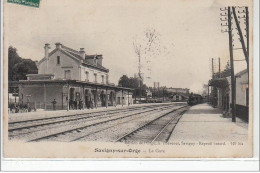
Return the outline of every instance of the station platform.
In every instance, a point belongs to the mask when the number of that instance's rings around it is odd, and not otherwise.
[[[206,103],[193,106],[185,113],[179,121],[174,130],[168,142],[181,141],[179,140],[188,141],[244,141],[248,141],[248,123],[245,122],[238,118],[236,118],[236,122],[232,122],[232,118],[224,118],[221,111],[217,108],[214,108]]]
[[[145,104],[140,104],[124,105],[110,106],[106,108],[107,107],[99,107],[91,109],[73,110],[68,110],[70,111],[64,110],[58,110],[54,111],[50,110],[46,111],[42,110],[38,110],[35,112],[16,113],[14,113],[8,114],[8,118],[9,122],[17,121],[21,121],[31,119],[38,119],[52,117],[59,116],[63,116],[79,114],[87,113],[91,113],[109,110],[114,110],[119,109],[117,110],[124,109],[137,107],[148,106],[148,105],[150,106],[158,104],[170,104],[168,103],[149,103]],[[174,102],[177,103],[183,103],[181,102]]]

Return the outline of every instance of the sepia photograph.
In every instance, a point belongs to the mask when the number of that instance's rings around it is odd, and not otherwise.
[[[62,0],[4,0],[3,5],[3,71],[4,82],[3,91],[3,155],[7,158],[253,158],[253,126],[254,122],[253,91],[253,57],[253,30],[253,0],[228,1],[222,0],[162,0],[158,1],[132,0]]]

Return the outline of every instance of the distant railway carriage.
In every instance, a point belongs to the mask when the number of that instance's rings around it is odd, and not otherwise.
[[[196,94],[192,94],[192,92],[188,99],[187,103],[189,104],[187,105],[192,105],[190,106],[202,103],[203,99],[201,95]]]

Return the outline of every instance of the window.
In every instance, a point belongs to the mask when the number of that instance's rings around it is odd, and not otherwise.
[[[106,75],[106,82],[108,85],[109,81],[109,77],[110,76]]]
[[[65,70],[65,79],[71,79],[71,70]]]
[[[94,82],[97,82],[97,75],[98,74],[94,73]]]
[[[102,77],[102,83],[104,83],[104,75],[100,76]]]
[[[57,56],[57,65],[60,65],[60,56]]]
[[[86,81],[89,81],[89,72],[86,71],[85,73],[86,75]]]

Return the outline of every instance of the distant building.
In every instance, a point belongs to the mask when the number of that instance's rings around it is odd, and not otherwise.
[[[170,100],[176,102],[180,102],[187,101],[188,97],[186,94],[178,93],[174,93],[173,95],[168,98],[172,99]]]
[[[146,96],[149,98],[153,97],[152,96],[152,91],[148,89],[146,91]]]
[[[165,90],[169,92],[176,93],[183,93],[181,94],[189,95],[189,89],[185,88],[166,88]]]
[[[57,103],[56,108],[59,109],[67,109],[67,107],[73,108],[78,107],[78,102],[83,102],[83,108],[106,106],[112,106],[117,104],[124,105],[128,105],[133,103],[132,96],[133,89],[116,86],[109,82],[109,70],[102,65],[103,55],[87,55],[83,47],[78,51],[65,46],[60,43],[56,43],[56,48],[50,52],[50,45],[46,43],[44,47],[45,55],[38,63],[38,74],[27,74],[27,80],[22,80],[18,82],[9,82],[10,86],[19,85],[19,97],[20,102],[33,104],[37,108],[49,109],[52,108],[52,101],[55,99]]]

